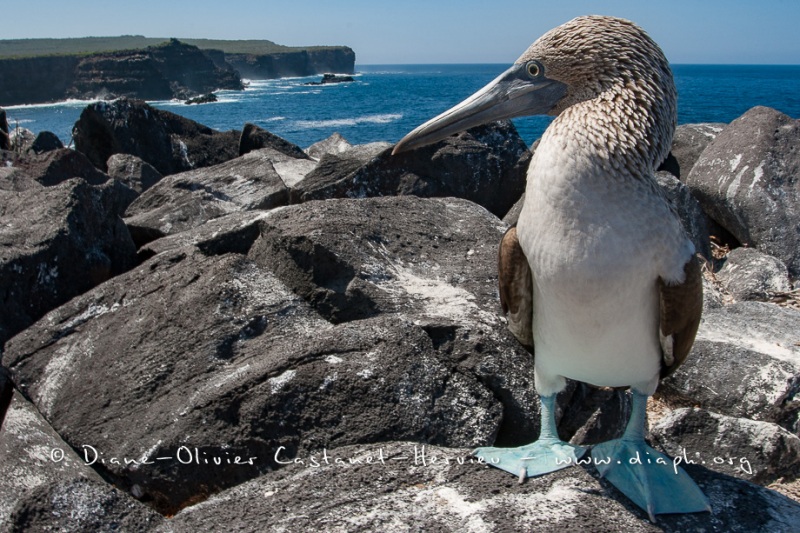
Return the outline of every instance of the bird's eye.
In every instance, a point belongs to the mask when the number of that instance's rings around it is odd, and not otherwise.
[[[529,75],[533,78],[538,77],[542,72],[542,68],[540,64],[536,62],[532,61],[527,64],[527,71]]]

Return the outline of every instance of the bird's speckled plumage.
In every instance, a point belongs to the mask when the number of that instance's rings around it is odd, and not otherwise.
[[[566,83],[567,93],[551,111],[550,115],[562,115],[561,124],[568,124],[574,136],[583,138],[597,149],[598,164],[626,165],[632,176],[652,170],[664,160],[669,152],[677,118],[676,92],[670,67],[660,48],[644,31],[629,21],[611,17],[587,16],[576,18],[544,34],[515,62],[521,64],[535,59],[544,65],[546,77]]]

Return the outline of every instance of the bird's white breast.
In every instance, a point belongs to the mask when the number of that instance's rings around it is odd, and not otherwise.
[[[656,387],[661,357],[658,333],[658,276],[669,282],[682,282],[684,264],[693,254],[693,246],[684,234],[679,221],[655,188],[654,181],[648,176],[632,176],[626,168],[615,168],[597,154],[546,133],[531,163],[525,202],[517,230],[521,245],[530,264],[534,282],[534,307],[533,328],[536,363],[536,387],[541,394],[555,393],[562,388],[565,377],[603,386],[633,386],[647,394],[652,394]]]

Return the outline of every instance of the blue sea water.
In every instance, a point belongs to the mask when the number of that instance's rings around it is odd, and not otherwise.
[[[320,78],[287,78],[275,80],[253,80],[245,91],[218,91],[218,103],[189,106],[177,101],[150,102],[156,107],[174,112],[218,130],[241,129],[246,122],[254,123],[304,148],[337,132],[354,144],[378,141],[395,142],[416,126],[459,102],[496,77],[507,65],[485,65],[358,65],[354,83],[310,86],[304,83]],[[679,94],[678,119],[680,124],[702,122],[730,122],[757,104],[772,107],[794,118],[800,117],[800,65],[784,66],[714,65],[672,65]],[[35,132],[46,130],[54,132],[67,144],[70,140],[72,126],[88,102],[65,102],[54,104],[6,107],[10,128],[18,124]],[[547,117],[528,117],[513,120],[524,140],[529,144],[539,137],[551,120]]]

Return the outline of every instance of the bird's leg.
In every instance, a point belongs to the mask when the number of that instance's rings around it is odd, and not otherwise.
[[[710,511],[710,504],[701,490],[688,475],[670,458],[647,445],[644,439],[647,396],[632,389],[633,398],[631,415],[622,438],[609,441],[595,446],[592,450],[592,458],[600,474],[640,507],[648,512],[651,521],[655,522],[655,515],[667,513],[684,513]]]
[[[541,427],[539,439],[533,443],[515,448],[482,447],[475,450],[473,454],[488,464],[518,476],[521,482],[527,477],[533,477],[562,469],[577,463],[578,459],[586,452],[584,448],[566,443],[558,437],[555,418],[555,395],[541,397]]]

